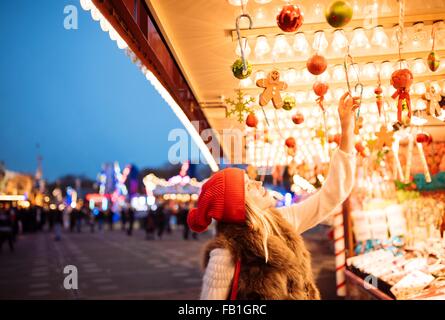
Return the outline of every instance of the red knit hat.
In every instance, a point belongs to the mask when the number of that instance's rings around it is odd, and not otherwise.
[[[191,209],[187,218],[187,222],[190,228],[196,232],[201,232],[205,231],[213,219],[230,223],[241,224],[245,222],[245,203],[244,170],[236,168],[228,168],[218,172],[211,177],[202,187],[200,195],[198,199],[197,208]]]

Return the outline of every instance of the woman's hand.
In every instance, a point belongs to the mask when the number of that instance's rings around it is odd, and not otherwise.
[[[354,146],[354,141],[355,111],[360,105],[360,97],[351,97],[349,93],[347,92],[340,98],[338,110],[340,121],[342,133],[340,144],[340,149],[347,153],[352,153]]]

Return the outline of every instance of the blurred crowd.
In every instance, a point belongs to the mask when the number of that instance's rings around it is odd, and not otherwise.
[[[67,206],[48,206],[42,207],[38,206],[20,207],[14,202],[8,202],[0,203],[0,252],[5,242],[9,246],[9,250],[13,253],[15,244],[18,235],[23,233],[52,232],[56,241],[61,241],[64,232],[80,233],[85,232],[98,232],[118,230],[125,232],[129,236],[133,235],[134,230],[141,230],[145,232],[145,240],[160,240],[167,234],[171,234],[173,229],[181,229],[183,240],[198,238],[196,233],[191,232],[187,224],[188,211],[195,206],[194,201],[184,202],[178,202],[173,200],[159,201],[159,202],[146,211],[137,211],[129,205],[115,210],[111,208],[104,210],[96,207],[92,209],[86,203],[75,207]]]

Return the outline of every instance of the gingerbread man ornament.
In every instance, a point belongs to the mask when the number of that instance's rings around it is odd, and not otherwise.
[[[436,91],[435,87],[429,84],[428,86],[427,84],[427,89],[425,94],[424,96],[428,103],[427,111],[428,115],[435,116],[440,116],[442,111],[439,102],[441,100],[441,96],[439,92],[436,92]]]
[[[274,70],[268,74],[267,79],[259,79],[256,83],[257,86],[264,89],[263,93],[260,96],[259,102],[260,106],[264,106],[268,104],[271,99],[273,104],[276,109],[283,107],[283,102],[280,93],[281,90],[285,90],[287,88],[287,84],[283,81],[280,81],[280,75],[278,71]]]

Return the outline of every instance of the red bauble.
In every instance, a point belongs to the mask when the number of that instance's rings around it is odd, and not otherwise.
[[[421,132],[416,135],[416,142],[421,143],[425,143],[430,144],[432,142],[432,138],[430,134]]]
[[[256,128],[257,124],[258,124],[258,120],[255,114],[250,112],[246,119],[246,125],[249,127]]]
[[[286,32],[295,32],[299,28],[300,28],[303,23],[304,19],[303,15],[300,9],[297,5],[285,5],[277,16],[277,23],[280,29]]]
[[[325,84],[327,83],[316,81],[313,85],[313,90],[316,95],[320,97],[324,96],[327,92],[329,88],[328,84]]]
[[[288,148],[295,149],[296,147],[296,142],[294,138],[292,137],[290,137],[285,140],[285,144]]]
[[[336,143],[338,145],[340,144],[341,138],[341,134],[334,134],[336,135],[332,135],[328,136],[328,143]]]
[[[300,124],[304,122],[304,115],[298,112],[296,113],[292,116],[292,120],[296,125]]]
[[[393,72],[391,78],[391,85],[396,89],[409,89],[413,82],[413,76],[412,72],[408,69],[401,69]]]
[[[316,54],[309,58],[307,62],[307,68],[310,73],[314,75],[319,75],[323,73],[326,70],[327,66],[327,61],[325,57],[317,54]]]

